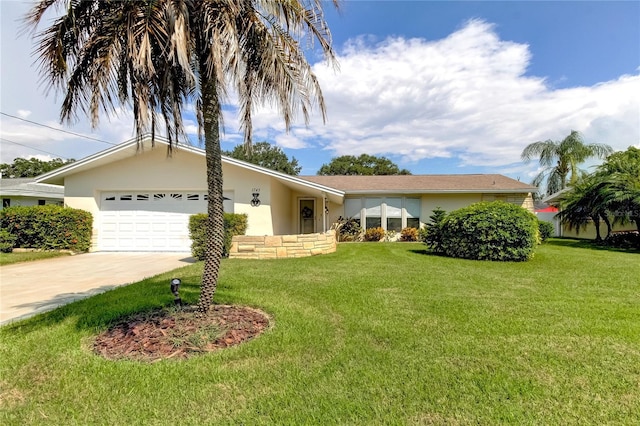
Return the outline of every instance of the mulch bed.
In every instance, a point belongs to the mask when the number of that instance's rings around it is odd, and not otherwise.
[[[195,355],[211,352],[242,343],[253,338],[263,332],[269,325],[269,317],[264,312],[247,307],[223,305],[214,305],[208,314],[204,315],[197,312],[195,307],[185,307],[178,309],[166,309],[138,314],[117,324],[97,337],[93,347],[95,352],[108,359],[125,359],[152,362],[164,359],[185,359]]]

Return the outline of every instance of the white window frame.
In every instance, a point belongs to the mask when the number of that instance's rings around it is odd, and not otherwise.
[[[384,230],[387,231],[387,199],[401,199],[401,215],[402,225],[401,229],[407,227],[407,220],[409,216],[407,213],[407,200],[417,200],[420,206],[421,204],[421,197],[390,196],[388,197],[372,196],[364,197],[350,197],[345,199],[345,205],[347,200],[359,200],[361,209],[360,208],[359,217],[355,216],[360,222],[361,226],[366,226],[367,213],[366,200],[369,199],[380,199],[380,215],[381,225]],[[421,217],[417,217],[421,224],[422,224]]]

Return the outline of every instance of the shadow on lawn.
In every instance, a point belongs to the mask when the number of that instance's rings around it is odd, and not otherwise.
[[[36,316],[20,320],[18,317],[14,322],[5,323],[2,327],[3,332],[24,334],[42,329],[70,319],[75,319],[75,325],[77,329],[101,330],[109,327],[134,314],[151,311],[159,308],[174,306],[174,297],[170,290],[170,275],[166,273],[132,284],[116,286],[104,286],[80,293],[65,293],[57,295],[50,299],[30,304],[36,310]],[[185,305],[197,303],[200,292],[201,275],[198,270],[191,269],[187,266],[171,273],[181,278],[180,295]],[[54,307],[66,302],[64,306]]]
[[[627,253],[640,253],[640,250],[632,248],[620,248],[608,246],[597,243],[593,240],[583,239],[555,238],[552,238],[543,243],[545,245],[561,247],[565,247],[585,249],[601,251],[605,251]]]

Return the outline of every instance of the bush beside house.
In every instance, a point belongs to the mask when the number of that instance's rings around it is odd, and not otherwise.
[[[206,249],[206,224],[208,215],[204,213],[190,216],[189,221],[189,231],[192,242],[191,248],[192,256],[199,260],[204,260]],[[223,252],[223,257],[228,257],[231,246],[233,236],[245,234],[248,224],[248,216],[245,214],[240,214],[224,213],[225,242]]]
[[[439,214],[432,217],[432,223],[427,226],[426,242],[434,251],[452,257],[480,260],[509,261],[524,261],[530,259],[539,240],[538,220],[533,213],[519,206],[501,201],[477,203],[467,207],[450,212],[442,219]]]
[[[92,228],[93,219],[91,214],[83,210],[53,205],[46,205],[42,206],[18,206],[5,208],[0,211],[0,228],[5,232],[13,236],[13,247],[42,249],[43,250],[71,250],[77,252],[84,252],[89,250],[91,244]],[[9,239],[2,236],[3,244],[6,245]]]

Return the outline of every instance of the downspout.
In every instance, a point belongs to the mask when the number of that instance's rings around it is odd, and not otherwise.
[[[322,195],[323,204],[322,209],[322,217],[323,229],[323,233],[326,233],[327,229],[326,224],[327,215],[326,217],[327,207],[327,202],[326,193],[323,192],[321,195]]]

